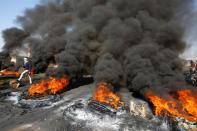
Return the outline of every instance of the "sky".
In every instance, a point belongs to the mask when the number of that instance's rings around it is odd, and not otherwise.
[[[190,27],[188,28],[186,28],[185,36],[184,40],[186,41],[187,45],[187,47],[184,53],[180,55],[182,56],[181,57],[188,59],[193,59],[197,60],[197,22],[196,24],[197,19],[197,15],[195,15],[193,15],[195,16],[190,19],[192,22],[190,23]],[[197,0],[194,0],[194,10],[195,14],[197,13]]]
[[[23,14],[26,8],[32,8],[38,3],[39,3],[40,0],[1,0],[0,3],[1,3],[0,6],[0,49],[1,49],[4,43],[2,37],[1,38],[2,34],[1,33],[4,29],[9,28],[14,26],[18,26],[16,22],[16,17],[20,15],[24,15]]]
[[[197,9],[197,0],[193,0],[196,2],[194,2],[195,8],[196,11]]]

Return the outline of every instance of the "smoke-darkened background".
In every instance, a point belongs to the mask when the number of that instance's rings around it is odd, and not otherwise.
[[[13,28],[5,30],[3,34],[6,43],[4,47],[6,51],[10,52],[16,48],[19,48],[28,44],[32,51],[32,60],[34,65],[39,72],[45,72],[49,63],[58,63],[58,72],[62,73],[66,73],[72,76],[87,74],[94,74],[95,82],[104,81],[117,85],[126,86],[130,89],[137,91],[146,86],[150,85],[155,88],[158,85],[170,85],[176,82],[183,81],[182,68],[181,62],[179,56],[184,50],[186,46],[184,39],[186,27],[184,23],[184,17],[191,12],[193,0],[54,0],[50,1],[45,1],[38,5],[33,9],[27,9],[24,15],[17,18],[18,23],[21,25],[22,29]]]

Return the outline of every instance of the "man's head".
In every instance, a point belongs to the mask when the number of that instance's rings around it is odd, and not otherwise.
[[[28,58],[26,57],[24,57],[24,61],[25,63],[28,62]]]

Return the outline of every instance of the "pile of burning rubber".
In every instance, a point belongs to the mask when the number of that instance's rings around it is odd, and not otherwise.
[[[78,100],[72,101],[65,107],[63,112],[64,120],[69,122],[68,126],[73,126],[77,129],[83,126],[84,130],[94,128],[96,125],[99,130],[107,129],[111,130],[112,129],[116,130],[122,126],[125,130],[125,128],[132,129],[129,125],[128,120],[138,121],[142,123],[149,122],[150,126],[144,126],[143,128],[154,130],[158,129],[162,131],[163,130],[171,130],[175,128],[180,130],[187,126],[192,130],[197,129],[197,89],[192,88],[173,90],[161,95],[149,89],[144,90],[144,97],[143,101],[150,103],[144,106],[137,109],[136,104],[140,105],[141,103],[136,103],[131,100],[129,107],[127,103],[123,102],[120,95],[116,94],[113,90],[114,89],[113,85],[105,82],[99,82],[95,87],[90,96]],[[39,81],[25,88],[28,88],[20,93],[12,93],[8,95],[7,100],[15,100],[15,105],[19,107],[24,109],[28,109],[52,107],[65,100],[64,93],[70,89],[71,80],[65,77],[50,77]],[[0,74],[6,76],[14,75],[16,76],[20,75],[17,72],[5,71]],[[101,125],[100,127],[101,121],[110,121],[113,126],[108,127]],[[134,127],[134,129],[142,129],[138,127]],[[169,120],[166,121],[168,122],[164,122],[164,118]],[[147,113],[149,115],[147,118]],[[124,123],[127,123],[125,126]]]
[[[119,130],[144,130],[144,129],[165,131],[167,128],[163,125],[163,121],[159,121],[159,119],[145,119],[138,116],[130,115],[129,111],[126,108],[124,104],[121,100],[120,96],[113,92],[110,88],[111,84],[108,84],[104,82],[103,82],[96,84],[96,88],[94,88],[95,84],[91,85],[93,87],[93,91],[92,96],[89,94],[77,99],[70,102],[67,106],[63,107],[64,112],[63,115],[65,120],[68,127],[72,127],[72,130],[78,130],[80,129],[81,131],[92,130],[96,129],[97,130],[104,130],[108,131]],[[91,87],[85,86],[85,88],[89,88]],[[138,126],[139,123],[142,126]]]
[[[151,105],[146,104],[143,108],[133,107],[136,104],[141,105],[138,102],[133,105],[134,98],[128,98],[132,103],[129,108],[127,103],[123,102],[121,96],[115,93],[111,84],[105,82],[101,82],[95,85],[92,85],[92,90],[88,93],[78,92],[78,96],[72,100],[73,99],[68,97],[77,94],[77,89],[72,89],[76,91],[74,94],[70,94],[64,95],[69,87],[70,80],[62,77],[60,78],[50,77],[50,78],[42,80],[26,88],[28,89],[20,93],[12,93],[9,97],[17,96],[17,100],[14,104],[19,107],[25,109],[41,108],[45,109],[50,108],[63,104],[63,105],[59,107],[67,124],[65,126],[71,127],[75,130],[82,128],[82,130],[90,130],[96,127],[100,130],[119,130],[120,128],[124,129],[133,130],[141,130],[145,129],[154,130],[159,130],[163,131],[177,129],[183,129],[183,126],[189,125],[191,128],[188,129],[196,129],[196,111],[197,101],[196,97],[197,91],[193,89],[187,89],[177,90],[169,92],[169,96],[163,97],[149,90],[144,93],[145,99],[140,101],[148,101]],[[142,112],[146,115],[136,115],[136,112]],[[137,123],[141,123],[142,127],[138,127]],[[89,86],[83,89],[88,90]],[[147,118],[146,114],[150,114]],[[82,93],[82,96],[79,95]]]
[[[180,117],[184,118],[189,121],[196,122],[197,122],[197,90],[195,89],[181,89],[183,90],[179,90],[171,92],[170,93],[168,97],[166,95],[166,99],[159,96],[150,91],[146,92],[145,95],[150,101],[154,105],[154,109],[155,115],[160,116],[166,116],[164,115],[171,117]]]
[[[61,96],[57,94],[63,91],[65,91],[69,84],[69,80],[64,78],[55,78],[51,77],[51,78],[45,80],[41,80],[40,82],[33,84],[28,88],[27,92],[24,92],[21,94],[20,95],[19,101],[18,101],[17,105],[24,108],[34,108],[38,107],[51,106],[52,104],[61,100]]]
[[[146,129],[154,130],[158,129],[159,130],[172,130],[174,129],[179,130],[183,129],[182,127],[189,125],[189,129],[193,130],[197,129],[196,116],[196,110],[197,102],[196,95],[196,90],[183,89],[183,90],[174,91],[168,100],[150,92],[146,92],[145,95],[148,101],[152,103],[153,105],[152,109],[155,116],[153,114],[151,117],[141,116],[141,118],[148,120],[150,125]],[[121,100],[121,98],[109,89],[110,85],[106,83],[102,82],[97,85],[97,87],[95,91],[90,99],[86,101],[79,101],[67,108],[64,112],[64,116],[66,120],[74,121],[76,127],[81,125],[75,122],[83,123],[85,122],[86,124],[91,123],[96,123],[96,121],[103,120],[111,118],[112,122],[114,117],[115,120],[124,119],[126,122],[128,118],[131,120],[133,116],[128,115],[128,111]],[[152,126],[157,123],[156,129]],[[166,127],[163,127],[163,123],[167,124]],[[91,120],[90,117],[94,117]],[[140,108],[136,110],[141,110]],[[146,113],[151,113],[150,111]],[[166,121],[163,119],[168,119]],[[128,129],[131,127],[127,127]]]

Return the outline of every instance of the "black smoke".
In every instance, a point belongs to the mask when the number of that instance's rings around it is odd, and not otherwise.
[[[32,50],[32,60],[37,69],[44,72],[50,62],[56,62],[59,66],[58,73],[66,73],[72,76],[87,74],[94,74],[95,82],[106,81],[116,85],[121,82],[130,89],[138,91],[139,90],[146,86],[163,85],[167,85],[179,81],[183,81],[181,59],[180,61],[179,54],[184,50],[186,45],[183,40],[184,32],[180,18],[187,14],[193,1],[191,0],[53,0],[51,1],[45,1],[32,9],[27,9],[24,15],[17,18],[18,23],[22,26],[23,30],[31,35],[24,40],[29,43]]]
[[[28,38],[28,32],[27,34],[24,30],[13,27],[8,29],[7,29],[2,32],[3,34],[4,41],[5,43],[3,47],[3,48],[5,51],[9,51],[17,48],[22,46],[23,45],[23,41],[27,36]]]
[[[7,69],[12,66],[10,62],[11,58],[8,52],[7,51],[4,51],[0,52],[0,70],[2,70]]]

